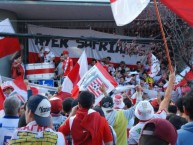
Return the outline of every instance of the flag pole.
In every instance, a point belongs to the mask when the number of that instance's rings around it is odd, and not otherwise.
[[[162,24],[160,15],[158,7],[156,0],[154,0],[154,2],[157,18],[159,23],[162,36],[163,39],[166,52],[166,55],[168,60],[169,68],[170,72],[173,72],[173,69],[170,56],[169,53],[169,51],[166,38],[165,35],[165,33],[163,29],[163,25]]]

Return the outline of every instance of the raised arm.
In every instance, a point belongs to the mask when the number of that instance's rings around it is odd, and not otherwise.
[[[163,110],[167,111],[168,109],[169,103],[171,99],[171,94],[174,87],[175,77],[175,73],[173,72],[174,73],[170,73],[169,79],[168,86],[165,93],[163,101],[161,102],[159,107],[159,111]]]

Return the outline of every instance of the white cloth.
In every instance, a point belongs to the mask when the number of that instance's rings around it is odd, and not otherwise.
[[[0,119],[0,145],[3,145],[7,143],[11,138],[14,132],[14,131],[18,126],[19,117],[7,117],[9,116],[1,118]]]
[[[55,58],[55,57],[54,53],[50,51],[49,53],[44,56],[44,63],[53,63],[53,58]]]
[[[21,144],[25,142],[24,140],[30,140],[30,143],[36,143],[38,145],[47,144],[64,145],[65,145],[65,141],[64,137],[62,133],[53,131],[51,128],[47,128],[38,126],[36,122],[34,121],[32,121],[25,127],[20,128],[15,131],[14,134],[11,139],[10,144],[10,145],[18,143],[22,143]]]

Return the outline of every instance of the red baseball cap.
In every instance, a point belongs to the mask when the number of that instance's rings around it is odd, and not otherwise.
[[[65,51],[64,49],[63,54],[69,54],[69,53],[66,49]]]
[[[152,119],[146,123],[143,129],[142,134],[143,135],[150,135],[155,136],[167,142],[172,145],[175,145],[176,144],[177,136],[177,132],[173,125],[168,121],[164,119],[163,119],[155,118],[157,119]],[[147,130],[144,128],[146,128],[148,124],[154,124],[155,126],[155,127],[154,131]]]
[[[51,113],[57,114],[60,113],[61,109],[62,111],[62,100],[60,98],[54,97],[49,100],[51,104]]]

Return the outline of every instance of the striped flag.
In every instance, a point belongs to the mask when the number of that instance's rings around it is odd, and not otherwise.
[[[68,95],[74,94],[71,96],[75,98],[76,98],[78,94],[79,91],[78,88],[77,84],[83,76],[88,70],[88,64],[87,59],[86,52],[84,51],[78,61],[73,68],[66,78],[64,80],[62,86],[62,92],[65,92],[67,96]]]
[[[122,26],[127,24],[131,22],[136,18],[137,18],[140,13],[145,9],[148,4],[149,4],[150,0],[110,0],[111,6],[111,7],[115,21],[117,25],[118,26]]]
[[[103,81],[99,78],[97,78],[94,80],[93,81],[87,88],[87,90],[88,90],[94,94],[96,98],[97,97],[98,97],[103,94],[100,90],[101,85],[102,87]],[[108,87],[106,84],[105,84],[104,84],[107,91]]]
[[[98,104],[102,99],[104,96],[104,95],[100,90],[99,88],[103,85],[105,86],[106,90],[107,93],[111,92],[118,85],[116,81],[114,79],[106,70],[99,62],[88,71],[87,72],[78,83],[76,88],[72,89],[76,92],[80,90],[80,91],[87,90],[91,92],[95,95],[95,102],[94,106]]]

